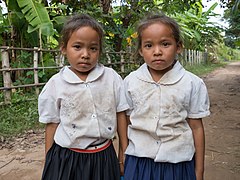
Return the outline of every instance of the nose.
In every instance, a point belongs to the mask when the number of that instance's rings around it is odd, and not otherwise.
[[[87,48],[83,48],[81,53],[81,57],[85,59],[89,58],[89,53]]]
[[[158,55],[157,56],[162,54],[162,51],[160,46],[155,46],[154,49],[154,55]]]

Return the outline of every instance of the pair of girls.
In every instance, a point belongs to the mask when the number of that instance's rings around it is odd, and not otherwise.
[[[72,180],[115,180],[120,179],[120,168],[122,171],[124,162],[124,180],[203,180],[204,162],[204,131],[201,119],[209,114],[209,101],[206,87],[202,80],[184,69],[175,57],[181,52],[183,45],[180,36],[179,25],[172,19],[162,14],[160,15],[150,15],[138,25],[138,52],[145,62],[141,67],[127,76],[124,80],[113,70],[102,65],[98,62],[102,47],[103,31],[101,27],[94,19],[87,15],[76,15],[70,18],[65,24],[62,31],[61,51],[68,59],[70,66],[66,66],[49,80],[43,89],[39,97],[39,121],[46,124],[45,142],[46,152],[46,160],[42,177],[43,180],[53,179]],[[115,133],[117,129],[120,142],[120,152],[118,160],[111,141]]]

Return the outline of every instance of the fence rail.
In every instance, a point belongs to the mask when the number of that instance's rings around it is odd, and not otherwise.
[[[0,46],[0,53],[1,51],[0,60],[0,65],[3,67],[0,70],[0,93],[4,96],[3,100],[6,104],[11,102],[11,94],[13,89],[35,87],[35,92],[38,96],[40,90],[39,88],[43,86],[49,78],[46,73],[47,79],[43,82],[39,82],[43,81],[40,77],[40,71],[51,70],[57,71],[61,68],[66,64],[64,57],[61,54],[59,50],[51,50],[35,48],[20,48],[14,47]],[[140,66],[140,62],[134,61],[132,53],[128,52],[119,52],[108,52],[104,53],[103,65],[114,68],[118,73],[122,75],[127,75],[131,71]],[[192,50],[184,50],[180,58],[180,59],[185,66],[187,64],[192,65],[201,63],[205,63],[207,59],[206,53],[201,52]],[[14,62],[22,63],[16,57],[17,51],[21,53],[26,52],[31,53],[31,58],[29,58],[28,63],[30,67],[16,67],[16,63],[14,66]],[[32,83],[22,84],[17,83],[13,84],[17,81],[21,72],[24,76],[28,76],[26,72],[31,72]],[[45,66],[45,62],[42,60],[44,54],[50,54],[53,53],[52,57],[54,65],[49,66]]]

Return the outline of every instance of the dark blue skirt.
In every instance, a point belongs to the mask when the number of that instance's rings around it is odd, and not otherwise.
[[[112,144],[104,150],[96,153],[81,153],[73,151],[67,148],[64,148],[54,143],[48,152],[46,156],[46,160],[42,176],[42,180],[120,180],[120,170],[118,160],[114,148]]]
[[[153,159],[142,157],[138,157],[127,155],[126,156],[125,163],[124,180],[196,180],[194,160],[183,162],[178,163],[156,162],[153,161]]]

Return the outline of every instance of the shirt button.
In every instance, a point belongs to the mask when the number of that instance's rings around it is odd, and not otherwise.
[[[92,118],[96,118],[96,114],[92,114]]]

